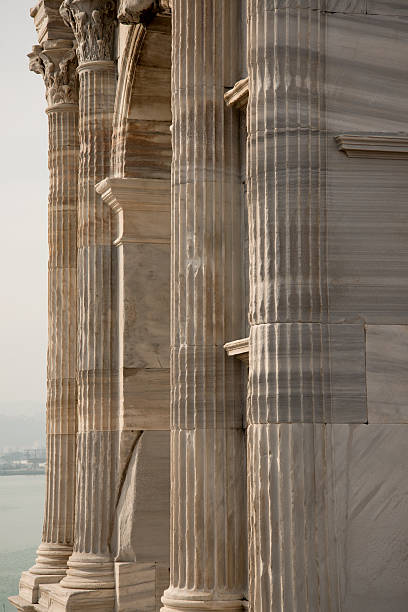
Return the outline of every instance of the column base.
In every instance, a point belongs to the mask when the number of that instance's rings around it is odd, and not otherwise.
[[[41,585],[48,584],[55,584],[60,582],[64,575],[36,575],[31,573],[31,571],[26,571],[22,573],[19,584],[19,589],[18,602],[25,602],[27,605],[36,604],[39,598],[39,589]],[[11,604],[15,605],[14,597]]]
[[[37,556],[35,565],[29,570],[30,574],[52,576],[52,575],[59,576],[61,578],[66,575],[68,559],[72,554],[72,546],[62,545],[63,544],[42,543],[37,550]]]
[[[14,596],[8,597],[8,601],[20,612],[35,612],[35,608],[34,604],[31,604],[24,599],[18,595]]]
[[[111,556],[77,552],[72,554],[68,562],[68,570],[65,576],[61,582],[61,587],[68,589],[94,590],[115,589],[114,568],[114,564]]]
[[[115,605],[115,593],[113,589],[90,590],[82,590],[63,588],[60,584],[49,589],[48,598],[48,612],[113,612]]]
[[[196,612],[221,612],[225,611],[234,612],[242,612],[244,609],[244,601],[241,599],[210,599],[211,593],[201,593],[198,591],[191,591],[187,590],[179,591],[176,589],[169,589],[164,594],[162,598],[163,607],[161,608],[161,612],[185,612],[189,610]]]

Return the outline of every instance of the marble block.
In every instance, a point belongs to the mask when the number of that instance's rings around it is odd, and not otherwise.
[[[408,423],[408,326],[396,325],[368,325],[367,330],[367,375],[368,417],[370,423]]]
[[[362,14],[366,12],[366,6],[367,0],[327,0],[327,11],[337,13]]]
[[[170,431],[144,431],[138,438],[135,444],[122,485],[115,518],[115,550],[117,561],[123,561],[150,563],[159,562],[167,566],[169,562],[170,471]]]
[[[408,208],[406,202],[408,187],[407,162],[402,160],[360,159],[347,157],[337,150],[334,138],[330,138],[328,152],[329,169],[328,174],[328,236],[330,321],[334,323],[403,324],[408,323],[408,277],[407,273],[408,259]]]
[[[365,131],[388,132],[406,131],[405,102],[408,91],[408,66],[405,60],[407,51],[406,33],[407,29],[406,21],[396,16],[353,14],[343,14],[339,12],[327,14],[327,55],[326,59],[327,97],[327,115],[328,129],[339,134]]]
[[[330,366],[332,405],[332,414],[331,423],[363,423],[367,421],[366,381],[365,360],[365,333],[363,325],[354,325],[341,324],[329,326],[330,348]]]
[[[341,597],[340,609],[346,612],[406,612],[408,587],[408,559],[407,552],[408,530],[408,481],[406,477],[408,461],[408,425],[386,425],[374,424],[370,425],[338,425],[328,426],[328,436],[332,435],[334,464],[336,516],[336,536],[338,543],[338,562]]]
[[[404,16],[408,16],[408,5],[406,0],[366,0],[367,4],[367,13],[370,14],[391,15]]]
[[[117,590],[116,608],[117,612],[155,612],[160,609],[160,598],[164,590],[169,585],[169,568],[155,563],[137,563],[121,562],[115,564],[115,574]]]

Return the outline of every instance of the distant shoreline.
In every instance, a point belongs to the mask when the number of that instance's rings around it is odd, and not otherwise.
[[[4,471],[0,471],[0,476],[4,476],[23,475],[45,475],[45,470],[2,470]]]

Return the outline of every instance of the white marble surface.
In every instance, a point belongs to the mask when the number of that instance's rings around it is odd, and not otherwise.
[[[120,561],[133,561],[153,563],[160,562],[165,565],[169,565],[169,525],[170,503],[170,435],[168,431],[143,431],[136,442],[122,487],[115,518],[116,548],[116,558]]]
[[[366,0],[367,12],[369,14],[394,15],[403,16],[408,17],[408,3],[404,0]]]
[[[334,464],[336,515],[336,535],[338,542],[338,562],[341,593],[341,609],[345,612],[407,612],[408,574],[408,557],[407,553],[408,531],[408,480],[406,476],[408,461],[408,425],[374,425],[338,425],[328,426],[328,436],[332,435]]]
[[[367,378],[368,412],[369,422],[378,423],[408,423],[408,326],[394,325],[369,325],[367,329]]]
[[[406,199],[408,188],[408,168],[406,160],[350,159],[338,151],[333,139],[329,139],[328,205],[329,281],[330,321],[335,322],[382,324],[408,324],[408,245],[408,210]]]
[[[407,33],[407,21],[396,16],[331,13],[327,16],[327,96],[327,111],[328,131],[336,134],[366,131],[383,132],[391,132],[406,131],[406,100],[408,92]]]
[[[333,12],[345,13],[352,14],[361,14],[366,12],[366,6],[367,0],[327,0],[327,10]]]
[[[330,351],[330,370],[331,380],[332,410],[331,423],[363,423],[367,421],[366,381],[365,358],[365,333],[363,325],[359,324],[355,325],[340,324],[336,325],[329,325]]]

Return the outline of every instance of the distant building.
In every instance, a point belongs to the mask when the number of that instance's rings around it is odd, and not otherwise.
[[[403,612],[408,602],[408,375],[408,3],[399,0],[43,0],[32,11],[39,39],[29,56],[31,69],[44,77],[49,123],[49,334],[47,412],[47,495],[42,539],[35,564],[21,575],[19,594],[10,599],[20,611],[217,612]]]

